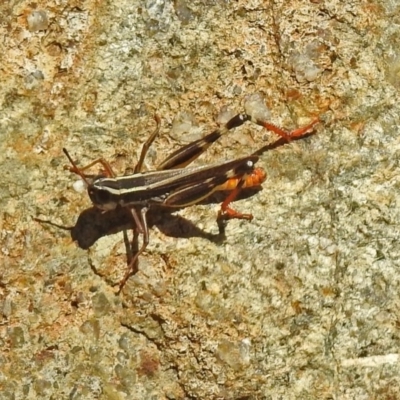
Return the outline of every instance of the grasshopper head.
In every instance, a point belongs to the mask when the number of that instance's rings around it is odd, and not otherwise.
[[[119,192],[117,188],[113,188],[115,181],[115,179],[101,177],[96,179],[93,183],[88,186],[88,194],[94,206],[104,211],[114,210],[118,205],[118,192]]]

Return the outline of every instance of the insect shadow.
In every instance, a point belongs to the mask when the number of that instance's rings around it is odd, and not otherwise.
[[[74,226],[69,228],[72,240],[82,249],[89,249],[98,240],[103,237],[128,230],[136,231],[135,223],[130,210],[125,207],[121,207],[105,212],[95,207],[91,207],[81,212]],[[180,210],[176,208],[174,209],[153,206],[148,212],[147,219],[149,228],[156,226],[165,236],[180,238],[200,237],[218,244],[223,242],[225,238],[225,221],[217,221],[219,230],[218,233],[213,233],[207,232],[199,228],[189,220],[179,215],[173,213]],[[216,193],[208,199],[197,204],[207,204],[220,203],[227,196],[222,193]],[[260,188],[244,189],[237,199],[247,198],[258,192]],[[134,243],[131,244],[135,247]]]

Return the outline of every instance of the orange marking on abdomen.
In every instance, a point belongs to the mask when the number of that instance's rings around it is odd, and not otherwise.
[[[265,171],[261,168],[255,168],[250,175],[246,176],[245,181],[242,188],[247,188],[259,186],[266,180],[266,175]],[[241,179],[240,176],[236,178],[231,178],[226,182],[222,185],[219,186],[217,190],[223,191],[227,191],[234,190],[238,185]]]

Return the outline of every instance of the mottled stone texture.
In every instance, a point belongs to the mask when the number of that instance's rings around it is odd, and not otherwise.
[[[1,1],[0,52],[0,398],[7,399],[391,399],[400,398],[399,331],[400,288],[399,257],[400,204],[399,131],[400,9],[396,2],[314,0],[162,1],[164,0]],[[262,191],[247,194],[233,205],[240,211],[254,213],[253,221],[229,221],[222,238],[215,221],[218,206],[216,199],[172,214],[154,210],[150,216],[151,243],[140,261],[139,270],[117,297],[115,285],[124,274],[129,240],[129,215],[123,212],[107,215],[91,210],[88,195],[72,190],[76,177],[62,167],[68,163],[61,150],[65,146],[81,166],[102,155],[120,175],[134,166],[142,144],[154,128],[153,113],[161,115],[163,127],[146,161],[146,170],[163,160],[170,151],[213,130],[221,117],[242,111],[245,97],[254,94],[262,95],[271,114],[271,122],[289,129],[307,124],[318,114],[322,119],[315,135],[265,152],[258,163],[269,175]],[[196,163],[200,165],[248,155],[276,139],[260,127],[248,122],[213,145]],[[33,219],[38,218],[71,228],[81,218],[72,232]],[[82,248],[72,242],[71,232]]]

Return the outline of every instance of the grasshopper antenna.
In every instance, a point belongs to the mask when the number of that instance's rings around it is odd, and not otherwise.
[[[73,160],[66,149],[67,148],[63,148],[63,151],[64,153],[67,157],[72,166],[72,167],[69,168],[70,171],[80,176],[87,186],[88,188],[90,185],[88,181],[82,171],[78,167]]]

